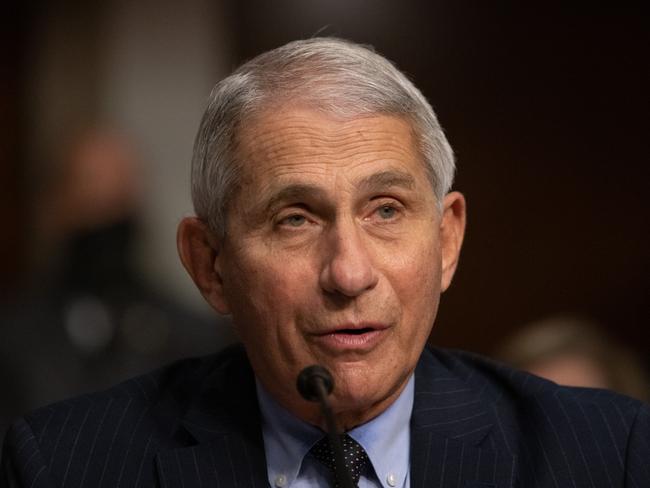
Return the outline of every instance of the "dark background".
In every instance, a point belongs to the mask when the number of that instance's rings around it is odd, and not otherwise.
[[[221,25],[227,25],[232,65],[291,40],[320,33],[372,44],[408,74],[432,103],[456,153],[458,166],[455,188],[467,196],[469,215],[467,236],[455,282],[443,298],[432,342],[488,353],[507,335],[522,324],[551,314],[572,313],[598,320],[613,337],[648,357],[650,343],[648,297],[650,289],[648,171],[648,16],[639,8],[474,7],[461,2],[395,1],[319,2],[273,1],[223,2]],[[10,6],[2,22],[0,96],[0,293],[9,301],[30,267],[25,250],[30,233],[26,218],[30,200],[28,134],[25,112],[30,95],[25,89],[26,67],[37,25],[47,13],[42,4],[34,3],[29,7]],[[96,19],[102,12],[86,9],[86,14]]]

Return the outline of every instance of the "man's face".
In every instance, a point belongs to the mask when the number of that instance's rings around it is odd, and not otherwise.
[[[258,115],[248,123],[239,138],[238,156],[243,166],[241,188],[229,207],[227,237],[219,245],[214,268],[220,280],[218,298],[210,300],[217,309],[231,314],[259,380],[282,405],[306,420],[320,424],[316,406],[301,399],[294,386],[300,369],[317,362],[331,370],[336,384],[331,403],[341,423],[348,428],[376,416],[398,396],[415,366],[434,322],[441,291],[449,285],[462,235],[463,202],[460,194],[450,194],[441,215],[408,123],[396,117],[378,116],[341,120],[302,108]]]

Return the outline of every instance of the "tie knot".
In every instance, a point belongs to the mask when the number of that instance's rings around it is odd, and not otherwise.
[[[342,434],[340,437],[343,452],[345,466],[349,471],[355,486],[358,482],[361,474],[369,459],[363,447],[351,437],[347,434]],[[310,450],[312,456],[328,468],[333,475],[335,480],[337,480],[335,457],[327,436],[325,436],[318,441]],[[335,487],[340,486],[335,481]]]

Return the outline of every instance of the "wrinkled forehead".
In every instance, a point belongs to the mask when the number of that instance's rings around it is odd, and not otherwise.
[[[414,178],[429,181],[427,164],[419,149],[417,134],[410,118],[400,115],[371,113],[352,116],[345,116],[325,110],[320,107],[302,103],[272,104],[261,111],[247,115],[243,120],[236,135],[235,153],[242,179],[254,178],[271,164],[278,168],[279,174],[304,171],[309,171],[319,164],[333,169],[365,162],[382,162],[388,167],[407,163],[416,165],[419,171],[414,172]]]
[[[325,208],[338,211],[348,212],[370,199],[384,198],[403,198],[420,206],[437,208],[437,200],[413,140],[410,124],[399,117],[379,115],[350,119],[334,118],[328,115],[301,108],[269,113],[249,121],[241,135],[239,145],[240,172],[239,187],[230,202],[230,212],[236,212],[250,222],[262,223],[267,216],[288,203]]]

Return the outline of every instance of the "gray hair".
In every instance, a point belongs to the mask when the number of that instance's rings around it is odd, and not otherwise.
[[[225,235],[228,203],[239,186],[240,165],[236,155],[237,131],[245,118],[283,102],[300,103],[333,115],[348,118],[380,114],[402,116],[411,123],[419,151],[424,161],[431,185],[439,205],[452,184],[455,170],[454,155],[431,106],[419,90],[389,61],[370,48],[337,38],[313,38],[293,42],[264,53],[245,63],[229,76],[217,83],[212,91],[196,137],[192,165],[192,197],[197,216],[208,223],[210,229],[221,236]]]

